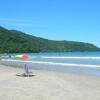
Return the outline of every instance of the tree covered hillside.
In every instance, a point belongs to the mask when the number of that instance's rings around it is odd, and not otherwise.
[[[68,52],[72,51],[70,52],[75,51],[96,51],[100,50],[99,48],[92,44],[88,43],[79,42],[69,41],[59,41],[49,40],[41,38],[26,34],[22,32],[14,30],[9,30],[2,27],[0,27],[0,53],[24,53],[28,52],[26,53],[33,52],[67,52],[68,50]]]

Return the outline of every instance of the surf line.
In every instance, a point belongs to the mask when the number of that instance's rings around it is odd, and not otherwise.
[[[86,56],[88,57],[74,57],[76,56],[72,57],[66,57],[60,56],[62,57],[58,56],[59,57],[55,56],[43,56],[40,58],[44,58],[57,59],[61,59],[59,58],[64,59],[100,59],[100,57]]]
[[[30,61],[18,60],[6,59],[2,59],[2,61],[5,61],[10,62],[8,61],[15,62],[20,62],[25,63],[23,62],[32,63],[36,64],[34,63],[43,64],[56,65],[66,66],[70,66],[81,67],[92,67],[93,68],[100,67],[100,65],[93,65],[87,64],[83,64],[69,63],[62,63],[50,62],[36,61]]]

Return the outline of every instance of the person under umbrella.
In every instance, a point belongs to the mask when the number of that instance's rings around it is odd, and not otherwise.
[[[29,72],[29,68],[28,64],[25,63],[23,67],[24,71],[24,72],[25,73],[20,76],[30,77],[35,75],[29,74],[32,72]],[[22,55],[20,56],[19,54],[19,57],[23,60],[28,60],[29,58],[29,56],[27,55]]]

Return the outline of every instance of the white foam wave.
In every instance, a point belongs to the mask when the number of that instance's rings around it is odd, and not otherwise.
[[[58,59],[100,59],[100,57],[92,57],[94,56],[88,57],[90,56],[84,57],[70,57],[58,56],[42,56],[42,58],[46,58],[55,59],[55,58]]]
[[[100,65],[95,65],[87,64],[83,64],[69,63],[62,63],[50,62],[36,61],[30,61],[18,60],[6,59],[2,59],[2,61],[6,61],[10,62],[8,61],[17,62],[22,62],[31,63],[35,63],[36,65],[36,63],[40,64],[44,64],[57,65],[65,66],[69,66],[82,67],[100,67]]]

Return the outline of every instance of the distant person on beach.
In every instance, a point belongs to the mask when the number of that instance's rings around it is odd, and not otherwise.
[[[9,58],[11,58],[11,55],[9,55]]]

